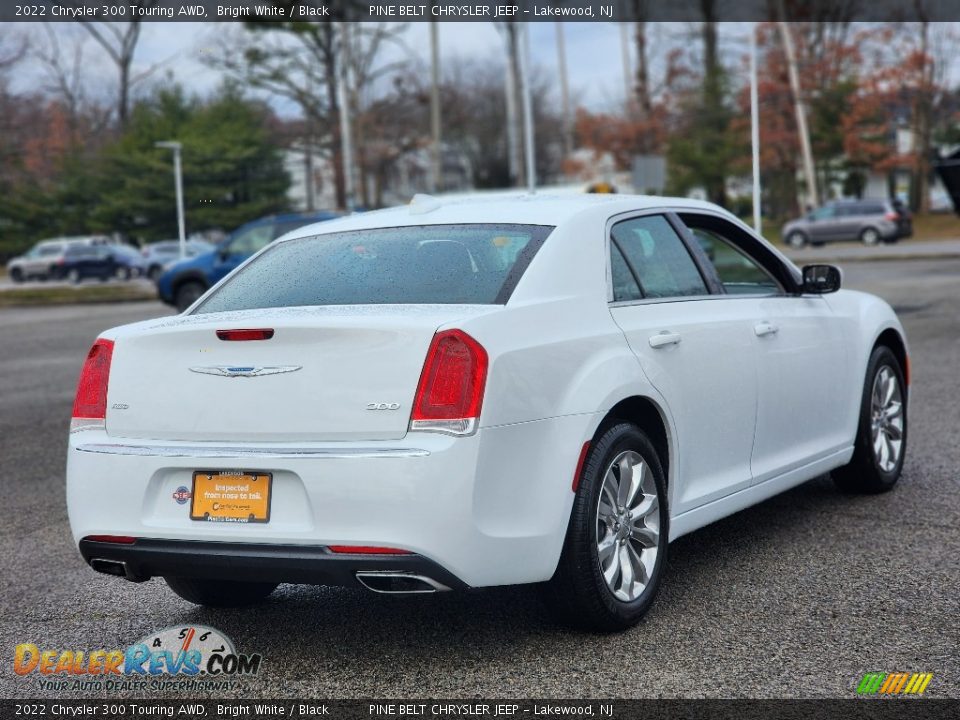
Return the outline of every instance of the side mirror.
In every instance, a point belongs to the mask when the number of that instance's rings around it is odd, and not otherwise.
[[[801,292],[809,294],[825,294],[838,291],[841,286],[841,270],[835,266],[825,264],[805,265],[802,271],[803,280]]]

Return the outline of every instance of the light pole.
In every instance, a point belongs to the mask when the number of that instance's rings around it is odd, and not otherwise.
[[[179,238],[180,258],[184,259],[186,255],[185,221],[184,214],[182,176],[181,155],[182,143],[175,141],[160,141],[155,143],[155,147],[173,150],[176,198],[178,222]]]
[[[751,131],[753,202],[753,216],[754,228],[758,235],[762,233],[760,173],[759,126],[758,82],[757,69],[757,23],[752,24],[750,36],[750,94],[751,116]]]

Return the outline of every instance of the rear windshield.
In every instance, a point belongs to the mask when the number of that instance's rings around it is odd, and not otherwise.
[[[195,312],[208,313],[259,308],[330,305],[387,304],[504,304],[552,227],[532,225],[482,224],[456,224],[373,229],[327,234],[283,242],[270,247],[213,293]]]

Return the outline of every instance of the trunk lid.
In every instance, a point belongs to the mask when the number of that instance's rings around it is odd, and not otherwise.
[[[406,435],[414,396],[431,339],[439,327],[502,308],[495,306],[380,305],[256,310],[170,318],[126,327],[117,332],[108,390],[106,428],[111,436],[155,440],[285,442],[376,440],[396,440]],[[275,330],[270,340],[224,341],[217,338],[216,330],[268,328]]]

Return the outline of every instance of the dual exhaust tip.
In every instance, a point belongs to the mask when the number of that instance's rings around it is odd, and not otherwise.
[[[390,571],[357,571],[356,578],[364,587],[373,592],[384,594],[423,594],[450,591],[451,588],[429,577],[415,573]],[[93,558],[89,563],[93,570],[101,573],[124,578],[134,582],[141,582],[146,579],[133,572],[126,562],[99,558]]]

